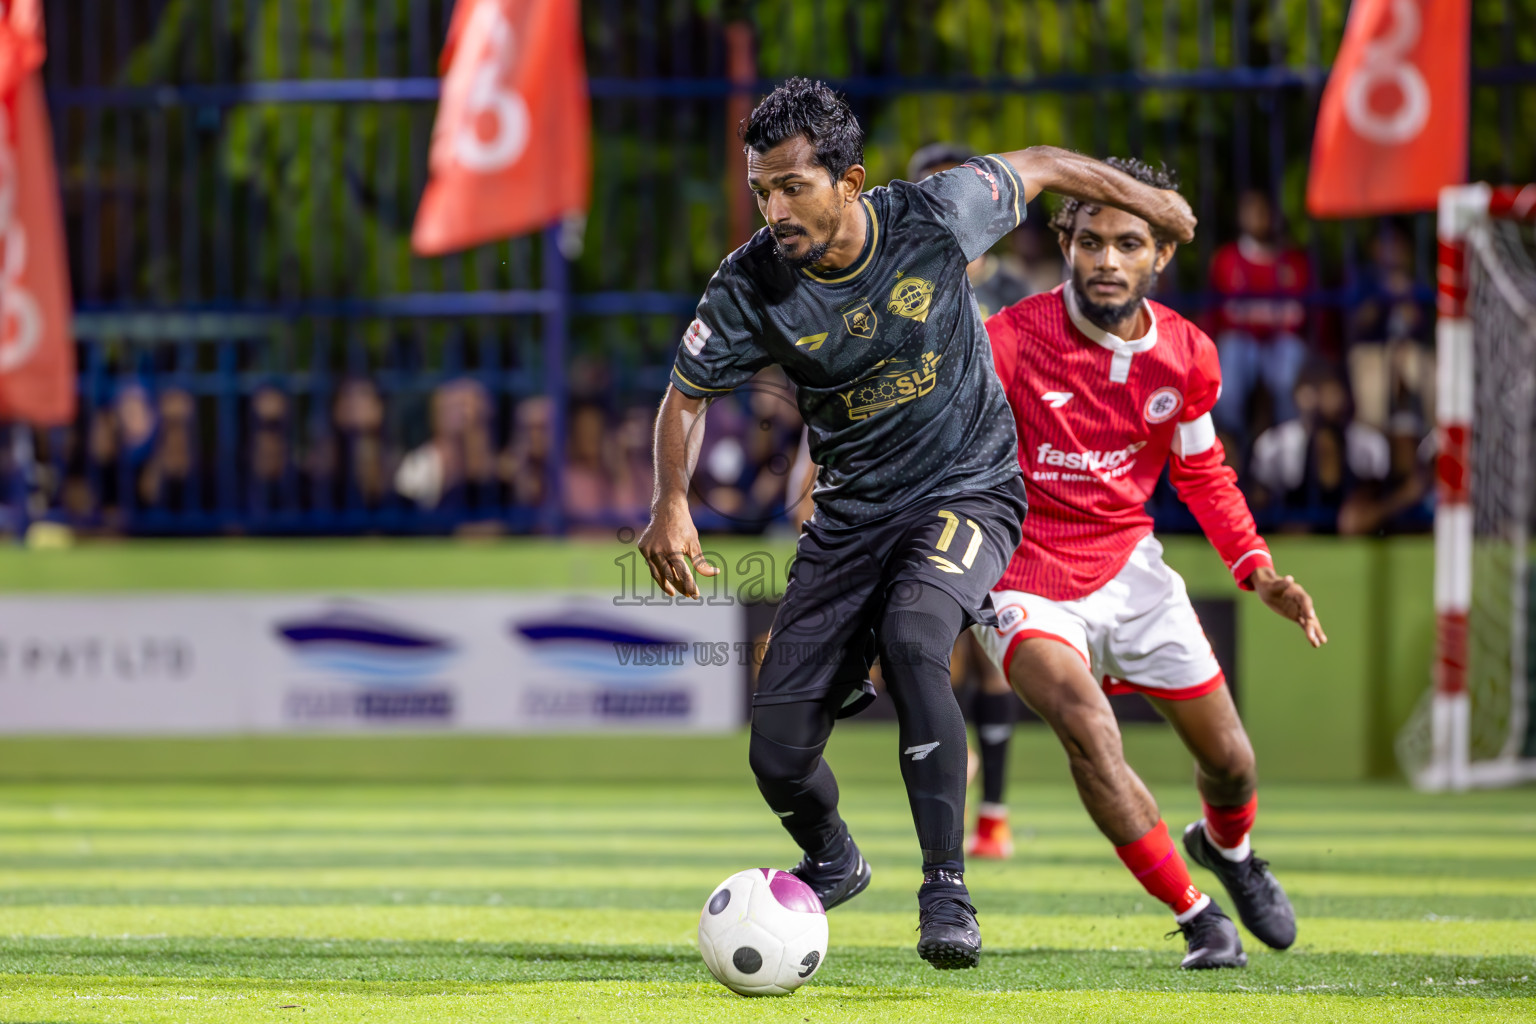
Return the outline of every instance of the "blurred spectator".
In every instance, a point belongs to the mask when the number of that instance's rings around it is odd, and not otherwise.
[[[989,252],[968,263],[967,270],[981,313],[985,318],[1033,293],[1028,284],[1000,257]],[[921,148],[908,160],[907,181],[916,182],[964,163],[975,155],[971,150],[950,143],[936,142]]]
[[[250,429],[250,444],[249,463],[251,475],[249,493],[251,504],[258,509],[271,509],[283,504],[282,487],[288,476],[289,460],[288,425],[289,403],[287,394],[275,385],[263,385],[254,392],[249,403]]]
[[[485,389],[477,380],[457,379],[439,386],[433,393],[431,407],[431,439],[404,457],[394,479],[397,491],[424,507],[433,508],[443,503],[489,513],[496,509],[496,461],[491,434],[491,405]]]
[[[389,469],[383,436],[384,404],[375,384],[367,378],[350,378],[342,383],[336,394],[332,411],[339,462],[335,476],[342,484],[342,506],[353,506],[356,502],[371,509],[381,503],[387,490]]]
[[[1432,422],[1434,365],[1431,316],[1415,295],[1412,247],[1403,226],[1390,220],[1384,221],[1370,245],[1371,262],[1364,285],[1364,297],[1351,316],[1354,342],[1347,353],[1359,420],[1382,429],[1401,412]]]
[[[626,410],[616,431],[616,449],[617,475],[615,506],[620,517],[633,525],[643,525],[647,522],[654,489],[653,426],[656,413],[655,407],[650,405],[633,405]]]
[[[1249,436],[1249,402],[1259,384],[1263,384],[1273,407],[1272,422],[1282,423],[1296,418],[1292,392],[1308,353],[1300,334],[1307,314],[1302,299],[1310,284],[1310,268],[1304,254],[1281,243],[1272,202],[1264,192],[1248,189],[1240,198],[1238,211],[1239,237],[1216,251],[1210,272],[1212,290],[1219,296],[1214,321],[1222,375],[1222,392],[1213,413],[1218,427],[1240,438]]]
[[[552,427],[553,409],[552,400],[546,396],[535,396],[521,399],[515,407],[513,427],[509,445],[501,460],[502,477],[508,487],[513,505],[526,508],[536,508],[543,504],[552,445]]]
[[[612,361],[590,352],[582,352],[573,356],[568,364],[566,376],[567,393],[574,401],[599,402],[612,391]]]
[[[1338,529],[1341,534],[1364,534],[1418,532],[1430,529],[1433,524],[1433,441],[1426,438],[1425,424],[1416,414],[1404,411],[1393,414],[1388,426],[1389,464],[1387,474],[1381,481],[1364,484],[1346,503],[1339,516]]]
[[[590,402],[582,402],[572,407],[567,424],[566,458],[562,474],[562,503],[564,515],[578,523],[604,523],[615,509],[615,452],[608,433],[606,415],[601,406]]]
[[[130,379],[120,384],[109,404],[99,406],[89,412],[80,470],[65,487],[65,506],[72,514],[89,519],[99,512],[105,526],[114,527],[120,515],[125,479],[129,490],[134,489],[142,467],[152,449],[158,419],[146,388],[139,381]]]
[[[160,507],[172,511],[185,511],[189,506],[192,495],[190,489],[194,468],[195,401],[192,395],[180,388],[168,388],[160,393],[157,404],[159,423],[152,450],[139,480],[139,498],[143,505]]]
[[[1265,430],[1254,442],[1250,468],[1251,479],[1263,488],[1255,503],[1284,525],[1314,528],[1324,533],[1340,529],[1339,513],[1361,482],[1379,483],[1388,477],[1391,453],[1386,439],[1375,428],[1353,421],[1347,385],[1330,364],[1317,363],[1300,375],[1294,387],[1293,404],[1298,416]]]
[[[383,437],[384,403],[375,384],[367,378],[355,377],[344,380],[336,391],[331,407],[331,426],[313,446],[308,464],[310,475],[325,496],[325,503],[338,508],[375,508],[381,503],[388,488],[390,460]]]

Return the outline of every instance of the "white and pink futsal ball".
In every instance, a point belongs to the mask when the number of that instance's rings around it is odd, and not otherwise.
[[[810,887],[788,872],[760,867],[740,872],[724,880],[713,892],[702,910],[699,927],[699,947],[706,965],[716,979],[740,995],[788,995],[814,975],[824,961],[828,944],[828,923],[822,904]]]

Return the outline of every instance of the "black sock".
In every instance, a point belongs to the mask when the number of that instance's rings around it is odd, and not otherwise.
[[[834,714],[819,701],[761,706],[754,709],[748,757],[761,794],[794,840],[813,860],[824,861],[838,856],[846,828],[837,810],[839,791],[834,775],[822,755],[831,731]]]
[[[954,641],[966,621],[963,609],[948,593],[926,585],[903,581],[891,589],[878,631],[882,671],[899,720],[900,762],[926,871],[940,869],[963,872],[964,805],[967,769],[966,727],[950,681],[949,660]]]
[[[1013,729],[1017,699],[1013,693],[989,693],[982,691],[975,696],[973,712],[980,749],[983,802],[1002,805],[1005,799],[1007,756]]]

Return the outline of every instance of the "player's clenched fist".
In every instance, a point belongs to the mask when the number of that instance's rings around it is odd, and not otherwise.
[[[1265,604],[1282,616],[1297,622],[1314,648],[1320,647],[1328,641],[1315,611],[1312,600],[1303,587],[1289,575],[1281,577],[1271,568],[1265,567],[1255,571],[1250,578],[1253,587]]]
[[[680,509],[664,506],[655,510],[651,521],[638,541],[638,547],[648,566],[652,576],[667,595],[698,598],[699,592],[693,575],[694,571],[706,576],[716,576],[719,570],[704,559],[697,531],[686,507]]]

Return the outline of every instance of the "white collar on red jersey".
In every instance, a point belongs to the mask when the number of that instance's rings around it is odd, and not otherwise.
[[[1148,318],[1149,328],[1146,334],[1140,338],[1127,340],[1106,331],[1089,321],[1080,309],[1073,285],[1069,280],[1061,286],[1069,316],[1077,329],[1094,342],[1117,353],[1123,352],[1131,354],[1147,351],[1156,344],[1158,332],[1157,320],[1150,303],[1143,299],[1143,306]]]

